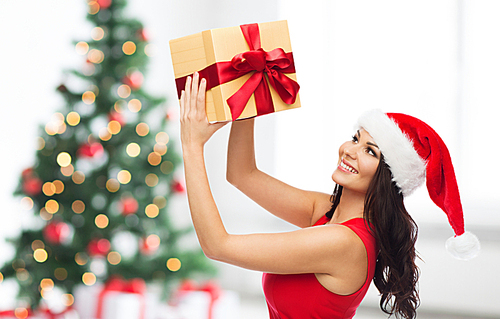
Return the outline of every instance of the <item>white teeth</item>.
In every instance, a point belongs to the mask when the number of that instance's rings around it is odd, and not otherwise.
[[[357,174],[358,172],[354,169],[352,167],[348,166],[343,162],[341,160],[340,166],[345,169],[353,173]]]

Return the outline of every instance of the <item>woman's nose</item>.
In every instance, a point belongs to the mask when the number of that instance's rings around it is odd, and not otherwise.
[[[356,154],[355,146],[349,146],[344,149],[344,153],[347,157],[348,156],[352,158],[355,158]]]

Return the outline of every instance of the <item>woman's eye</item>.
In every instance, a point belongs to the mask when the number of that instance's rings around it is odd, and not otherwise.
[[[357,136],[353,135],[355,136],[352,136],[352,142],[357,143],[358,141],[358,140]]]
[[[376,157],[377,157],[377,155],[373,149],[369,148],[367,148],[367,153],[368,153],[373,156]]]

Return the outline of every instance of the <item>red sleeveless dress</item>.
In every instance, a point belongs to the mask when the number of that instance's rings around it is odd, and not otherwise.
[[[375,238],[365,222],[364,218],[355,218],[340,224],[348,227],[357,234],[364,244],[367,252],[368,266],[368,274],[364,285],[356,292],[350,295],[338,295],[329,291],[320,284],[314,274],[291,274],[285,275],[264,273],[263,278],[263,288],[271,319],[337,319],[352,318],[365,295],[373,278],[378,250]],[[317,221],[314,226],[322,225],[329,221],[328,217],[324,216]]]

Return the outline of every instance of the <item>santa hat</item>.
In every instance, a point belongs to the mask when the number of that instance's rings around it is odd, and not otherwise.
[[[425,180],[431,200],[446,213],[449,222],[454,231],[455,236],[447,240],[446,245],[447,250],[456,258],[466,260],[472,259],[479,253],[480,247],[479,241],[475,235],[465,231],[463,212],[457,183],[449,152],[445,144],[437,133],[428,125],[422,121],[409,115],[397,113],[384,113],[379,110],[372,110],[363,114],[358,120],[358,128],[363,128],[370,134],[384,156],[384,160],[390,168],[393,180],[405,197],[413,193]]]

